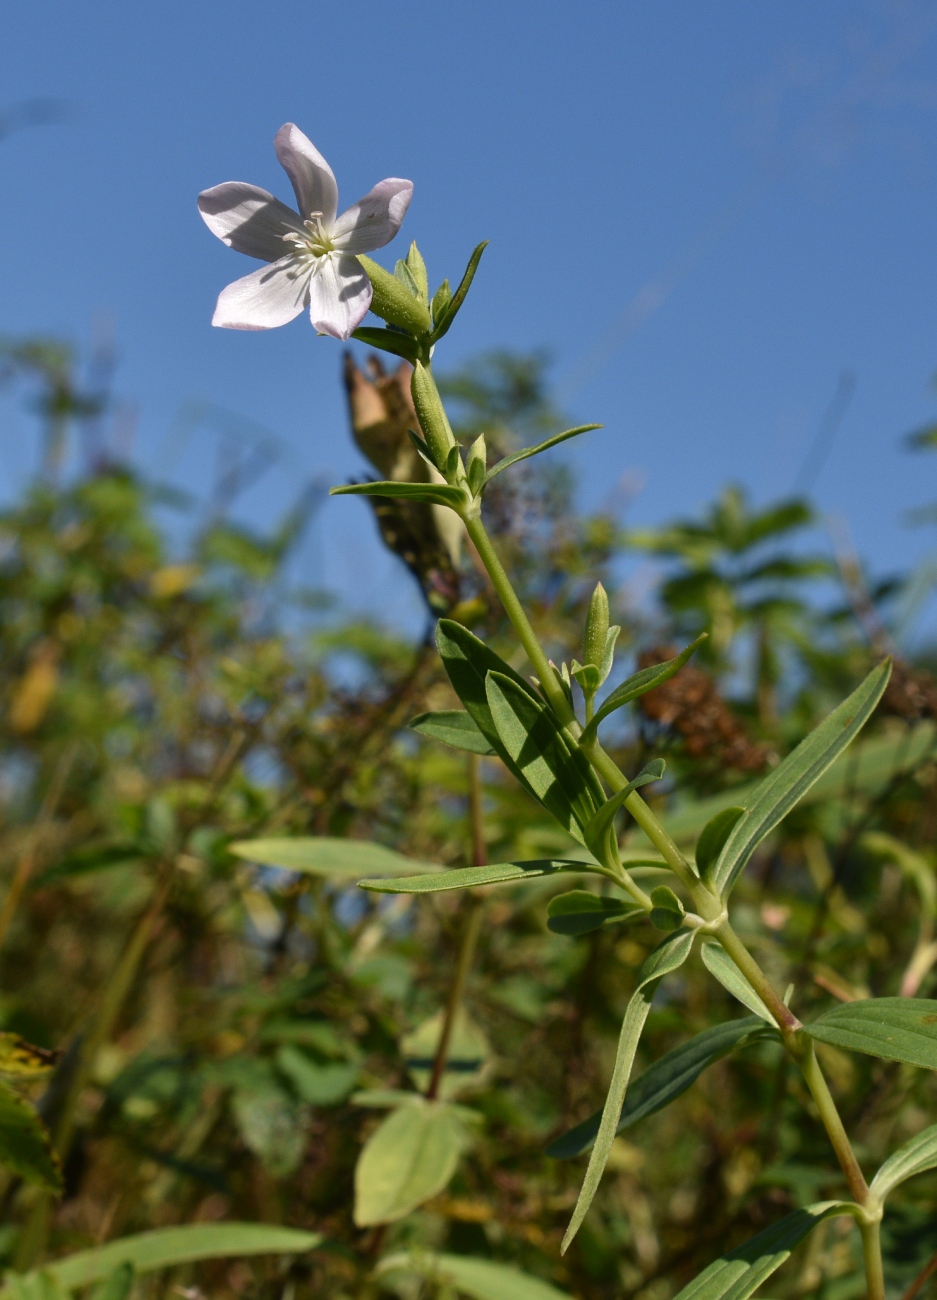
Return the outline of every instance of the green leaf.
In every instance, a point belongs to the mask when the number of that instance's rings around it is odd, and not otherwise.
[[[646,765],[634,780],[602,804],[587,826],[584,832],[586,843],[597,858],[602,858],[607,834],[611,828],[616,813],[630,795],[638,788],[661,779],[665,770],[665,762],[661,759],[655,759]]]
[[[292,838],[270,838],[233,842],[228,847],[231,853],[251,862],[295,872],[340,879],[350,877],[358,878],[364,871],[379,875],[400,875],[438,872],[438,865],[412,860],[380,844],[371,842],[331,837],[296,837]]]
[[[803,1026],[803,1031],[815,1040],[889,1060],[895,1060],[930,1069],[937,1069],[937,1001],[911,998],[890,997],[864,1000],[837,1005],[814,1021]]]
[[[487,1038],[464,1007],[460,1007],[453,1022],[445,1064],[437,1096],[439,1100],[450,1101],[467,1088],[475,1088],[484,1078],[491,1051]],[[419,1093],[425,1094],[430,1082],[445,1019],[445,1013],[441,1011],[425,1020],[400,1040],[400,1049],[412,1082]]]
[[[461,488],[440,484],[398,482],[393,480],[350,484],[331,488],[329,495],[361,495],[403,499],[443,505],[455,510],[463,508],[467,503],[466,495]]]
[[[485,485],[504,470],[523,460],[532,457],[576,436],[604,427],[600,424],[588,424],[569,429],[555,435],[532,447],[523,449],[498,461],[486,475],[483,481]]]
[[[676,931],[682,925],[685,915],[685,909],[676,894],[667,885],[659,885],[652,890],[650,896],[653,905],[650,914],[650,919],[653,925],[659,929],[667,931]]]
[[[71,1291],[107,1277],[121,1264],[130,1263],[139,1275],[204,1259],[270,1254],[302,1254],[314,1249],[323,1241],[322,1235],[273,1225],[232,1222],[217,1224],[193,1224],[153,1230],[114,1241],[102,1246],[72,1254],[45,1266],[44,1270],[65,1290]],[[22,1276],[28,1279],[38,1274],[30,1273]]]
[[[59,1194],[62,1189],[61,1171],[48,1134],[33,1106],[19,1096],[5,1084],[0,1083],[0,1163],[27,1181]]]
[[[599,724],[614,711],[658,686],[676,674],[706,637],[707,633],[702,633],[675,658],[641,670],[627,679],[608,696],[585,729],[580,739],[580,745],[588,746],[596,737]]]
[[[776,769],[757,786],[745,803],[746,815],[737,822],[711,872],[711,885],[725,895],[747,863],[752,852],[776,827],[856,736],[875,708],[886,688],[891,671],[891,660],[885,660],[870,673],[859,687],[798,745]]]
[[[910,773],[933,755],[937,731],[933,722],[927,721],[907,729],[901,728],[894,734],[864,738],[860,747],[841,754],[823,776],[803,796],[802,803],[815,803],[838,798],[848,792],[850,798],[860,795],[874,797],[882,793],[896,777]],[[718,812],[731,805],[748,806],[759,783],[752,782],[704,799],[682,801],[664,816],[664,826],[675,840],[682,844],[697,837],[707,822]]]
[[[355,1087],[360,1070],[359,1064],[352,1062],[334,1062],[322,1063],[315,1061],[300,1048],[292,1044],[284,1044],[278,1051],[276,1058],[277,1066],[293,1085],[297,1094],[302,1101],[315,1106],[331,1106],[343,1101]]]
[[[93,873],[134,863],[146,856],[146,848],[137,843],[89,846],[67,855],[34,877],[30,884],[31,890],[42,889],[61,880]]]
[[[832,1201],[818,1203],[796,1211],[760,1233],[749,1241],[714,1262],[676,1295],[673,1300],[745,1300],[788,1259],[793,1250],[822,1219],[856,1212],[858,1208],[847,1202]]]
[[[433,893],[456,889],[506,883],[515,883],[560,872],[581,873],[596,871],[592,865],[576,860],[555,859],[494,864],[478,867],[452,869],[428,875],[388,879],[366,879],[358,881],[359,887],[374,892],[397,893]]]
[[[550,899],[547,909],[547,926],[554,933],[576,936],[594,931],[609,923],[620,922],[644,915],[643,909],[635,907],[633,903],[622,899],[597,895],[585,890],[573,890]]]
[[[365,255],[359,253],[358,259],[372,283],[371,311],[389,323],[400,327],[417,336],[428,334],[432,327],[428,308],[404,286],[397,277]]]
[[[639,970],[637,985],[626,1010],[620,1033],[615,1064],[598,1131],[578,1200],[561,1246],[561,1254],[565,1252],[578,1230],[593,1199],[606,1164],[617,1129],[639,1040],[656,991],[664,976],[679,968],[686,960],[692,948],[694,935],[691,930],[678,930],[662,942],[646,959]]]
[[[745,1017],[708,1028],[664,1055],[629,1085],[616,1129],[619,1133],[669,1104],[689,1089],[706,1067],[740,1047],[762,1038],[775,1037],[757,1017]],[[580,1155],[591,1146],[599,1130],[602,1112],[597,1112],[553,1142],[545,1151],[552,1158],[567,1159]]]
[[[706,823],[699,837],[696,847],[696,862],[698,873],[704,881],[708,881],[711,871],[736,823],[745,813],[745,808],[732,806],[722,810]]]
[[[378,1263],[376,1273],[380,1276],[398,1274],[419,1277],[431,1283],[446,1285],[474,1300],[571,1300],[568,1295],[539,1279],[533,1278],[510,1266],[479,1257],[466,1257],[447,1254],[434,1254],[416,1250],[387,1256]]]
[[[489,709],[503,748],[511,761],[511,769],[547,811],[551,813],[569,834],[585,844],[584,830],[591,822],[600,804],[604,802],[604,795],[586,758],[565,735],[551,710],[546,704],[533,699],[508,676],[489,671],[486,684]]]
[[[89,1300],[126,1300],[133,1286],[135,1279],[135,1270],[132,1263],[125,1261],[117,1266],[114,1270],[97,1285],[91,1294]]]
[[[470,287],[482,255],[488,243],[487,239],[476,246],[470,258],[465,272],[455,293],[451,298],[436,323],[431,336],[431,342],[435,343],[447,333],[463,303]]]
[[[468,712],[461,710],[446,710],[420,714],[412,719],[408,725],[413,730],[457,749],[482,755],[492,755],[496,752],[481,732]]]
[[[720,984],[746,1007],[769,1024],[776,1027],[776,1021],[759,996],[720,944],[712,939],[703,943],[701,947],[701,955],[704,965]]]
[[[363,1148],[356,1167],[354,1221],[360,1227],[396,1221],[445,1188],[455,1172],[460,1157],[469,1140],[460,1109],[447,1104],[415,1097],[413,1101],[392,1112],[373,1133]]]
[[[290,1175],[299,1167],[306,1149],[308,1139],[306,1117],[294,1098],[281,1087],[268,1085],[260,1089],[253,1085],[237,1089],[232,1097],[231,1108],[239,1130],[245,1144],[272,1174],[281,1177]]]
[[[869,1190],[882,1201],[895,1187],[917,1174],[937,1167],[937,1123],[920,1132],[890,1155],[876,1173]]]
[[[366,345],[401,357],[411,362],[415,362],[420,353],[419,345],[411,335],[401,333],[396,330],[384,329],[376,327],[360,327],[353,332],[352,337]]]

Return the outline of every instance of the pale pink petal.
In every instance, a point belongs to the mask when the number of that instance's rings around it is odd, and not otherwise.
[[[198,208],[209,229],[236,251],[270,262],[280,259],[289,251],[289,245],[283,241],[283,234],[292,231],[303,232],[303,225],[297,214],[267,191],[247,183],[226,182],[203,192],[198,197]]]
[[[353,253],[367,252],[384,246],[397,234],[412,197],[413,187],[412,181],[396,178],[388,178],[379,183],[364,198],[344,212],[335,222],[330,235],[334,246],[344,252]]]
[[[315,271],[309,283],[309,305],[311,322],[317,331],[341,340],[348,340],[367,313],[371,302],[372,290],[370,280],[354,256],[331,254],[317,260]]]
[[[309,271],[305,269],[297,274],[297,264],[295,259],[288,257],[259,269],[227,286],[219,296],[212,322],[214,326],[246,330],[261,330],[281,326],[293,320],[309,302]]]
[[[288,122],[277,133],[274,143],[278,159],[290,177],[301,216],[305,218],[316,212],[321,213],[326,229],[334,222],[338,204],[338,190],[334,175],[327,162],[299,128]]]

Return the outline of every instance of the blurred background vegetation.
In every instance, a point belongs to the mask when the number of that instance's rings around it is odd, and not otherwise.
[[[322,1230],[329,1245],[290,1266],[291,1294],[360,1295],[363,1271],[383,1249],[416,1245],[512,1263],[584,1300],[665,1300],[720,1252],[799,1205],[841,1192],[824,1137],[777,1048],[762,1042],[716,1064],[675,1104],[621,1135],[586,1226],[562,1261],[557,1248],[581,1178],[581,1161],[549,1158],[549,1143],[602,1105],[622,1012],[652,936],[612,926],[572,939],[545,928],[551,882],[486,890],[482,899],[364,895],[345,877],[270,869],[231,855],[229,843],[263,836],[322,835],[374,841],[422,860],[460,866],[473,860],[467,758],[407,730],[411,716],[455,703],[431,642],[434,617],[448,612],[505,649],[503,616],[473,558],[431,506],[361,501],[362,527],[377,527],[425,596],[426,636],[412,639],[329,606],[313,572],[299,588],[288,569],[319,496],[311,487],[266,536],[232,522],[230,507],[249,465],[229,466],[179,558],[179,538],[158,521],[187,502],[140,475],[122,455],[104,373],[82,382],[72,351],[54,339],[5,342],[1,373],[30,391],[43,449],[41,474],[0,517],[0,1027],[63,1054],[54,1076],[31,1091],[62,1152],[65,1190],[37,1241],[35,1188],[0,1173],[0,1252],[10,1265],[169,1223],[246,1219]],[[486,499],[488,520],[533,620],[556,662],[578,655],[585,607],[598,578],[612,593],[621,672],[707,630],[706,649],[614,734],[616,757],[627,772],[660,755],[669,766],[651,796],[688,843],[712,809],[786,753],[867,671],[930,589],[927,572],[874,581],[843,537],[817,555],[809,500],[784,499],[759,510],[732,484],[699,516],[632,533],[615,514],[579,515],[570,472],[548,457],[499,478]],[[847,762],[758,854],[737,892],[736,925],[778,985],[793,983],[797,1012],[870,995],[934,993],[937,686],[925,652],[900,661],[886,700]],[[352,1216],[355,1161],[380,1116],[351,1100],[359,1090],[426,1086],[418,1031],[446,1005],[467,908],[484,908],[461,1034],[444,1086],[479,1117],[474,1138],[446,1190],[387,1228],[356,1229]],[[459,433],[509,450],[559,428],[543,356],[491,353],[444,378]],[[849,1129],[869,1163],[934,1119],[937,1085],[930,1073],[828,1048],[821,1051]],[[382,477],[410,474],[406,383],[362,355],[345,363],[351,435]],[[568,847],[562,834],[495,763],[481,760],[485,850],[492,861],[549,855]],[[727,994],[692,963],[658,995],[639,1054],[638,1071],[688,1035],[738,1013]],[[777,1282],[778,1294],[846,1300],[863,1292],[852,1240],[837,1221],[820,1227]],[[897,1195],[884,1223],[889,1285],[897,1295],[937,1249],[937,1174]],[[218,1295],[280,1295],[285,1280],[274,1266],[245,1261],[200,1267],[198,1284]],[[640,555],[657,557],[662,578],[652,600],[633,598],[622,566]],[[63,474],[68,446],[80,447],[81,471]],[[168,1295],[186,1272],[146,1285]]]

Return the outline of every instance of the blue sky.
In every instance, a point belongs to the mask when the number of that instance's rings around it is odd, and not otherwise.
[[[240,505],[257,520],[270,520],[313,475],[341,481],[364,467],[348,440],[336,343],[315,337],[305,320],[263,335],[211,329],[216,292],[254,265],[221,245],[203,226],[194,207],[198,190],[228,179],[248,180],[291,197],[271,144],[280,123],[294,119],[330,160],[347,203],[389,174],[412,178],[417,188],[401,237],[382,255],[387,265],[416,237],[435,280],[457,277],[476,241],[492,240],[470,300],[436,360],[444,366],[488,347],[549,347],[570,418],[607,426],[571,451],[586,506],[631,493],[628,519],[642,525],[699,510],[729,477],[745,483],[759,504],[789,491],[844,372],[854,372],[856,389],[815,487],[821,509],[847,521],[862,553],[878,571],[905,567],[931,548],[930,534],[904,526],[904,511],[937,496],[937,461],[906,452],[900,435],[937,416],[937,259],[937,6],[930,2],[690,0],[540,0],[323,4],[117,0],[0,2],[0,108],[34,96],[60,96],[75,108],[71,121],[17,132],[0,141],[0,332],[58,331],[83,345],[109,321],[120,353],[117,394],[134,415],[134,456],[183,486],[208,487],[216,464],[216,435],[178,425],[186,403],[207,402],[272,430],[284,456]],[[345,499],[324,505],[303,558],[307,581],[349,586],[355,600],[407,621],[419,608],[406,580],[376,545],[365,504]],[[36,445],[20,392],[2,395],[5,495],[24,483],[36,464]]]

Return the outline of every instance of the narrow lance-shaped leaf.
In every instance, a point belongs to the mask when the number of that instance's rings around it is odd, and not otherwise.
[[[913,998],[890,997],[864,1000],[838,1005],[803,1027],[803,1031],[815,1040],[889,1060],[895,1060],[930,1069],[937,1069],[937,1001]]]
[[[877,1172],[870,1186],[871,1192],[883,1201],[895,1187],[917,1174],[937,1167],[937,1123],[920,1132],[890,1155]]]
[[[467,504],[464,492],[459,488],[441,484],[433,484],[390,481],[375,481],[363,483],[351,484],[331,488],[329,495],[361,495],[403,499],[443,505],[457,511]]]
[[[757,786],[745,804],[747,814],[737,822],[711,872],[712,886],[723,894],[729,890],[757,846],[776,827],[856,736],[877,705],[887,685],[891,670],[891,660],[885,660],[870,673],[861,685],[797,746],[773,772]]]
[[[251,862],[290,871],[336,879],[359,878],[362,873],[393,876],[434,873],[439,871],[438,865],[410,859],[380,844],[368,841],[323,836],[319,837],[269,838],[234,842],[228,846],[230,853]]]
[[[431,335],[431,342],[435,343],[447,333],[463,303],[470,287],[483,253],[488,244],[487,240],[476,246],[469,260],[468,264],[458,287],[455,292],[445,305]]]
[[[445,710],[423,713],[413,718],[408,725],[411,729],[456,749],[485,756],[495,754],[494,749],[478,728],[469,713],[463,710]]]
[[[411,1253],[402,1252],[383,1258],[376,1269],[378,1276],[385,1277],[396,1274],[423,1278],[432,1283],[446,1283],[461,1294],[476,1300],[571,1300],[567,1294],[539,1279],[528,1276],[511,1266],[480,1257],[445,1254],[430,1254],[423,1250],[415,1250]]]
[[[610,797],[597,811],[585,829],[586,844],[596,856],[601,859],[606,837],[618,810],[635,790],[647,784],[660,780],[664,774],[665,762],[661,759],[655,759],[645,766],[635,779],[628,783],[625,788]]]
[[[489,708],[503,748],[511,761],[512,768],[545,809],[551,813],[567,832],[585,844],[584,829],[591,821],[604,796],[596,777],[582,753],[567,739],[549,707],[520,689],[512,679],[502,674],[489,672],[486,683]]]
[[[667,1053],[629,1084],[616,1129],[619,1133],[669,1104],[686,1091],[709,1065],[747,1043],[777,1035],[765,1027],[758,1017],[753,1016],[727,1022],[708,1028]],[[568,1159],[579,1155],[591,1146],[599,1130],[602,1112],[597,1112],[553,1142],[545,1151],[552,1158]]]
[[[858,1207],[847,1202],[832,1201],[818,1203],[796,1211],[714,1262],[676,1295],[673,1300],[745,1300],[788,1259],[793,1250],[822,1219],[856,1213]]]
[[[133,1286],[135,1279],[135,1270],[131,1262],[127,1261],[120,1264],[106,1277],[99,1283],[91,1294],[90,1300],[126,1300]]]
[[[672,934],[650,954],[640,968],[637,985],[626,1010],[619,1038],[615,1064],[598,1131],[578,1200],[561,1246],[561,1254],[565,1252],[578,1231],[598,1187],[617,1129],[639,1040],[655,993],[663,977],[680,967],[686,960],[692,948],[694,933],[689,930],[679,930]]]
[[[638,908],[629,900],[595,894],[585,890],[573,890],[550,899],[547,910],[547,926],[552,932],[572,936],[577,936],[592,932],[608,924],[631,920],[646,915],[644,909]]]
[[[324,1240],[321,1234],[266,1224],[230,1222],[218,1224],[192,1224],[154,1230],[119,1239],[101,1246],[78,1252],[43,1266],[61,1288],[70,1291],[108,1277],[121,1263],[131,1263],[138,1274],[210,1258],[240,1257],[263,1254],[303,1254],[313,1249]],[[36,1277],[37,1273],[29,1273],[24,1278]]]
[[[374,892],[419,894],[441,892],[454,889],[506,883],[518,883],[538,877],[552,875],[559,872],[582,873],[597,871],[595,867],[577,860],[556,859],[493,864],[479,867],[459,868],[419,876],[384,879],[365,879],[358,882],[361,888]]]
[[[641,670],[627,679],[608,696],[585,729],[580,740],[581,745],[588,745],[595,739],[599,724],[614,711],[658,686],[676,674],[707,636],[704,632],[674,658]]]
[[[569,429],[553,436],[534,446],[520,450],[501,459],[488,471],[483,480],[484,486],[501,472],[517,463],[541,453],[571,438],[604,427],[600,424],[588,424]]]
[[[702,879],[708,881],[712,870],[722,851],[728,838],[739,819],[745,815],[745,808],[733,806],[722,810],[707,822],[700,834],[695,853],[697,869]]]
[[[700,949],[703,963],[718,982],[745,1006],[770,1025],[776,1026],[776,1021],[759,996],[720,944],[711,940],[703,943]]]

